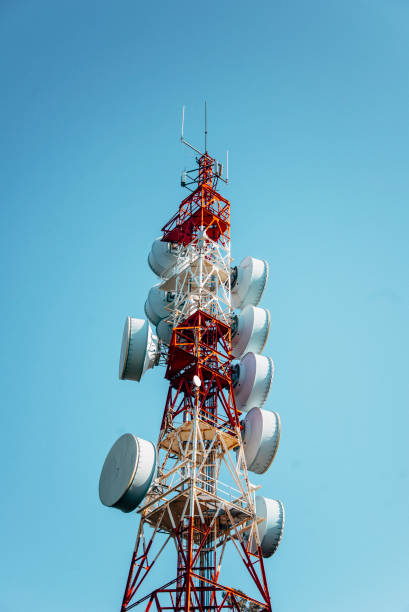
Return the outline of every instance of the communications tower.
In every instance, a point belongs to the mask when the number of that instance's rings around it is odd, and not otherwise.
[[[127,432],[119,438],[108,453],[100,476],[99,493],[102,504],[127,512],[138,511],[140,522],[120,612],[138,607],[147,611],[220,612],[224,610],[272,610],[263,559],[275,553],[281,538],[284,522],[284,509],[280,501],[256,495],[257,487],[250,483],[249,473],[265,473],[275,456],[280,438],[280,419],[277,413],[264,409],[273,377],[273,361],[262,354],[270,326],[270,311],[258,306],[268,279],[268,263],[248,256],[237,266],[233,266],[230,251],[230,202],[217,192],[218,182],[225,182],[222,165],[208,154],[206,140],[204,154],[184,140],[182,123],[182,142],[196,152],[196,169],[183,172],[181,184],[190,192],[171,219],[164,225],[149,254],[148,261],[159,282],[150,290],[145,305],[146,320],[127,317],[122,343],[119,370],[119,378],[139,381],[148,369],[163,364],[169,385],[159,434],[156,445]],[[223,582],[223,562],[227,560],[236,577],[241,566],[246,576],[243,582]],[[170,547],[174,552],[174,568],[170,569],[166,551]],[[248,594],[241,589],[244,582],[249,588]]]

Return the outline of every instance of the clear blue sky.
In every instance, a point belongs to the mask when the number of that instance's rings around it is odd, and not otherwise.
[[[248,254],[270,260],[271,276],[262,304],[271,310],[272,325],[266,353],[275,359],[276,375],[268,407],[281,413],[283,432],[277,459],[266,476],[255,478],[266,495],[284,500],[287,513],[286,531],[278,553],[266,563],[275,612],[409,612],[408,321],[408,213],[409,5],[402,0],[216,2],[200,5],[194,2],[2,1],[0,5],[1,122],[1,254],[2,396],[1,611],[110,612],[119,608],[137,528],[137,517],[108,510],[98,503],[97,484],[104,456],[115,439],[126,430],[155,441],[167,391],[161,368],[148,373],[141,384],[118,381],[117,367],[123,322],[126,315],[143,316],[143,302],[154,279],[145,262],[151,244],[184,195],[179,185],[180,172],[192,159],[178,143],[181,105],[187,104],[186,133],[193,142],[201,143],[203,100],[209,104],[209,151],[220,159],[229,148],[231,184],[222,192],[232,203],[232,250],[237,261]],[[234,565],[225,571],[234,586]],[[163,570],[170,580],[174,568]]]

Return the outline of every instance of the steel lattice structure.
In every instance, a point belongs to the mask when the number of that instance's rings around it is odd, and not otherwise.
[[[271,611],[271,606],[258,527],[262,519],[256,515],[255,486],[250,483],[243,444],[240,412],[236,405],[233,381],[232,331],[234,319],[231,296],[230,203],[215,190],[220,176],[216,161],[206,152],[197,158],[198,167],[192,182],[196,187],[181,203],[177,212],[162,229],[161,241],[167,243],[173,255],[173,265],[161,275],[159,289],[172,295],[172,300],[166,320],[172,331],[169,346],[159,345],[158,361],[166,364],[165,376],[169,384],[157,445],[157,473],[138,510],[140,522],[120,612],[139,607],[145,610],[199,612],[220,612],[226,609],[241,612],[246,609]],[[252,585],[251,596],[219,580],[227,546],[235,551],[237,564],[241,565]],[[164,565],[161,582],[152,589],[152,570],[160,565],[169,546],[176,551],[176,566],[172,576]]]

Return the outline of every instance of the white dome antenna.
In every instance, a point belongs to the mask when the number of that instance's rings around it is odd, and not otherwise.
[[[119,367],[119,378],[129,380],[139,381],[145,372],[156,364],[160,354],[159,340],[152,332],[149,322],[143,319],[139,319],[128,317],[125,322],[121,348]]]
[[[232,269],[231,280],[231,300],[233,308],[239,308],[241,309],[250,304],[257,306],[262,296],[267,282],[269,269],[267,261],[247,256],[242,261],[239,266]]]
[[[234,316],[232,330],[231,352],[234,357],[239,358],[244,354],[250,351],[257,353],[261,353],[264,348],[268,335],[270,327],[270,314],[268,310],[250,305],[246,305],[239,314]]]
[[[233,389],[238,409],[246,412],[255,407],[262,407],[266,401],[270,390],[274,372],[274,365],[271,358],[250,352],[241,359],[240,363],[233,366],[232,378],[233,382]]]

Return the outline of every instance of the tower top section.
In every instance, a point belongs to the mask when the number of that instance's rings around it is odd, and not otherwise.
[[[196,170],[186,171],[182,174],[182,179],[181,183],[183,187],[189,188],[188,185],[194,183],[199,183],[203,181],[211,181],[215,189],[214,179],[217,185],[218,179],[228,184],[228,150],[226,153],[226,176],[223,178],[223,164],[218,162],[208,154],[207,143],[207,136],[208,132],[207,127],[207,104],[205,101],[205,128],[204,132],[205,136],[204,141],[205,146],[204,153],[184,139],[184,126],[185,106],[182,107],[181,141],[182,143],[197,153],[201,157],[195,158],[199,166],[199,174],[194,178],[190,175]]]
[[[204,236],[214,242],[218,242],[225,246],[230,239],[230,205],[229,201],[216,192],[212,183],[212,158],[205,154],[198,160],[199,164],[197,186],[188,197],[183,200],[178,211],[162,228],[163,236],[162,241],[176,243],[187,246],[194,238]]]
[[[182,112],[181,142],[197,153],[196,160],[196,167],[190,170],[184,170],[181,177],[181,186],[191,192],[181,203],[178,211],[165,225],[162,229],[163,234],[161,241],[178,244],[184,247],[196,239],[217,243],[223,248],[227,248],[230,240],[230,202],[216,191],[219,181],[228,182],[228,154],[226,160],[226,179],[223,175],[223,165],[207,153],[207,108],[205,104],[205,152],[203,153],[184,139],[184,106]]]

